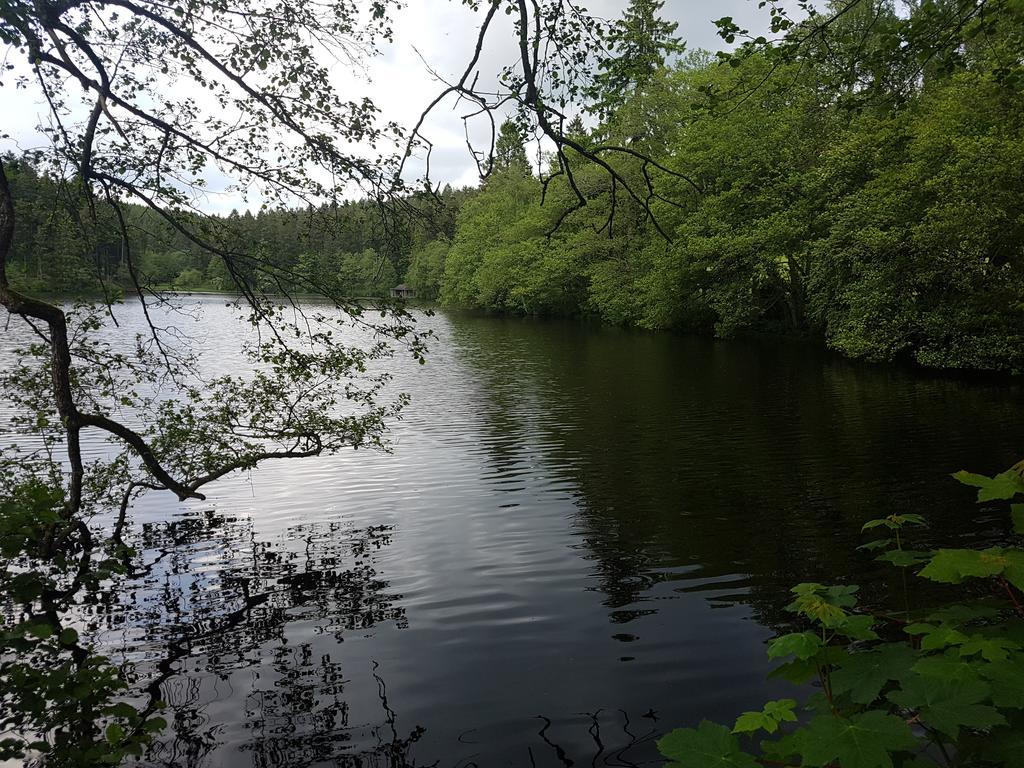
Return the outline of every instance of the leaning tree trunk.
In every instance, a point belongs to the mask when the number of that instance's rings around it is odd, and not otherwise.
[[[0,302],[10,313],[44,322],[47,327],[54,401],[66,434],[67,448],[71,477],[67,510],[68,518],[76,515],[81,507],[84,471],[80,448],[81,418],[74,401],[71,385],[71,357],[68,339],[66,316],[60,308],[52,304],[26,296],[10,287],[6,269],[7,260],[12,248],[15,226],[15,213],[12,192],[1,161],[0,163]]]
[[[81,511],[84,470],[79,439],[82,429],[89,426],[100,429],[118,437],[135,451],[148,470],[161,485],[177,494],[179,499],[204,497],[195,490],[176,480],[165,470],[143,437],[119,422],[97,413],[83,413],[77,406],[71,384],[72,358],[68,337],[67,315],[57,306],[25,295],[11,287],[6,268],[13,242],[15,226],[15,212],[12,192],[1,161],[0,163],[0,304],[12,314],[45,323],[47,329],[54,402],[65,431],[70,472],[69,497],[66,506],[66,514],[70,519]]]

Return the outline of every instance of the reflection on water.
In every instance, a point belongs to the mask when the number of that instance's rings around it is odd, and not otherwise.
[[[97,623],[108,646],[125,649],[136,668],[136,681],[153,699],[165,702],[172,726],[148,757],[153,765],[201,765],[222,746],[226,724],[245,729],[240,748],[250,753],[253,765],[306,765],[343,754],[348,765],[373,765],[375,756],[391,756],[379,764],[399,765],[421,730],[402,736],[395,731],[395,716],[388,706],[383,679],[373,670],[380,687],[380,724],[350,723],[344,663],[330,653],[315,655],[306,635],[323,635],[340,644],[348,633],[365,632],[383,621],[402,628],[406,623],[400,595],[392,592],[373,566],[374,553],[390,544],[392,531],[387,525],[357,529],[338,521],[296,525],[281,546],[257,541],[251,520],[204,512],[166,522],[143,524],[136,545],[145,555],[128,583],[132,590],[107,596]]]
[[[894,510],[922,511],[934,522],[926,535],[936,540],[1000,533],[1001,521],[979,526],[969,494],[944,477],[962,466],[993,473],[1021,457],[1021,386],[1005,381],[968,380],[856,365],[797,346],[714,342],[581,326],[440,315],[424,319],[439,335],[427,367],[395,360],[395,388],[410,392],[414,402],[393,433],[393,455],[353,452],[326,459],[268,465],[217,484],[207,502],[179,504],[164,496],[145,496],[132,510],[140,559],[131,587],[82,608],[105,651],[133,661],[137,683],[167,703],[171,727],[145,760],[158,766],[492,766],[645,765],[655,762],[654,738],[674,725],[728,718],[788,689],[765,681],[764,643],[783,622],[787,588],[801,579],[877,582],[880,571],[855,549],[863,521]],[[223,360],[234,339],[222,305],[210,300],[203,305],[201,325],[213,360]]]

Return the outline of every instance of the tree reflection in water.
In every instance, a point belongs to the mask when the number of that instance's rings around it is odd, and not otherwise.
[[[423,732],[419,726],[402,735],[386,698],[384,681],[374,664],[373,675],[380,688],[380,723],[350,723],[343,664],[301,638],[329,635],[339,644],[349,632],[366,630],[385,622],[405,626],[404,609],[374,567],[374,552],[391,543],[391,527],[381,526],[356,529],[337,521],[300,525],[290,530],[286,542],[273,544],[257,540],[249,520],[207,512],[169,523],[143,525],[137,548],[150,557],[136,568],[130,597],[121,604],[128,626],[145,628],[145,640],[136,647],[136,683],[166,703],[170,728],[150,749],[146,761],[154,765],[198,765],[228,738],[239,743],[254,766],[295,766],[324,762],[345,765],[410,765],[409,751]],[[224,723],[212,712],[226,695],[234,702],[237,723]],[[240,670],[250,670],[251,687],[241,698],[234,689]],[[227,733],[237,724],[243,733]]]
[[[147,741],[141,722],[158,714],[169,724],[150,746],[144,762],[154,765],[197,766],[240,730],[253,765],[303,765],[330,759],[341,765],[404,765],[423,728],[400,735],[381,677],[374,668],[381,704],[380,725],[350,726],[342,666],[326,652],[314,661],[312,643],[298,639],[326,635],[341,643],[346,633],[362,631],[384,622],[405,626],[404,609],[374,568],[374,553],[392,541],[389,526],[358,528],[336,521],[295,526],[282,543],[258,542],[250,520],[207,511],[166,522],[143,524],[138,534],[125,541],[123,511],[105,549],[96,535],[83,536],[77,550],[58,557],[26,553],[5,565],[5,587],[16,597],[19,573],[45,577],[44,587],[5,603],[4,680],[13,686],[3,694],[2,736],[16,738],[1,745],[11,757],[23,751],[28,764],[47,752],[47,764],[58,765],[118,761],[123,754],[109,753],[129,735],[139,745]],[[235,691],[240,672],[249,672],[253,687],[244,697],[244,727],[240,722]],[[96,685],[90,669],[110,670],[112,684]],[[236,706],[232,718],[222,718],[213,711],[226,702]],[[120,685],[106,660],[120,667],[127,686]],[[40,594],[41,611],[32,604],[31,594]],[[272,687],[259,685],[264,676]]]
[[[75,568],[74,591],[68,590],[51,612],[54,631],[77,626],[81,642],[71,651],[81,669],[102,654],[121,667],[128,687],[92,693],[82,702],[69,690],[60,702],[75,733],[64,739],[50,737],[49,765],[78,765],[93,746],[105,743],[111,705],[127,702],[145,718],[163,717],[168,726],[157,734],[139,762],[151,766],[251,765],[266,768],[318,765],[350,767],[441,765],[476,766],[489,744],[468,725],[455,744],[433,743],[414,755],[429,725],[400,723],[399,708],[390,702],[384,672],[376,660],[341,659],[341,644],[383,624],[400,629],[407,624],[402,598],[376,570],[376,554],[392,542],[391,526],[355,527],[336,520],[296,525],[271,543],[259,539],[250,518],[205,511],[137,527],[115,524],[111,551],[121,554],[123,570],[92,579],[82,568],[102,566],[103,561],[88,548]],[[572,765],[582,759],[594,765],[634,766],[633,749],[648,747],[657,734],[654,713],[638,728],[626,713],[604,711],[556,721],[539,715],[535,739],[509,758],[518,765]],[[583,728],[589,734],[591,746],[579,743]],[[37,672],[45,680],[48,668],[40,662]],[[122,541],[122,530],[138,531]],[[6,618],[18,621],[13,607]],[[438,691],[439,713],[445,693]],[[31,702],[31,694],[13,701]]]
[[[659,759],[636,762],[631,755],[635,749],[653,742],[662,733],[652,724],[638,729],[631,721],[628,713],[623,710],[613,713],[607,713],[600,711],[586,715],[589,720],[587,730],[594,744],[594,752],[590,757],[589,764],[623,768],[637,768],[641,765],[648,764],[660,765],[663,761]],[[546,717],[538,716],[544,725],[537,734],[554,755],[559,764],[568,768],[576,764],[566,751],[547,734],[553,722]],[[606,745],[603,739],[608,737],[609,731],[618,744],[614,746]],[[530,746],[529,751],[531,766],[536,766],[537,762],[534,756],[534,749]],[[643,716],[654,722],[659,718],[651,711]],[[602,716],[609,722],[602,723]],[[620,737],[620,730],[625,740]],[[581,757],[581,762],[588,762]]]

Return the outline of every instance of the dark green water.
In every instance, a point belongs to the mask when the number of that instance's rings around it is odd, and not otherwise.
[[[1024,456],[1021,385],[853,364],[799,345],[717,342],[581,326],[440,315],[425,320],[439,335],[428,366],[395,362],[396,386],[414,397],[406,418],[395,426],[393,455],[355,452],[324,460],[275,464],[219,484],[205,504],[179,505],[161,496],[138,503],[133,519],[150,573],[114,608],[93,608],[88,620],[108,648],[136,662],[140,684],[160,685],[173,726],[146,762],[163,766],[640,765],[656,762],[653,741],[662,731],[706,718],[727,720],[771,697],[793,692],[784,684],[766,682],[765,641],[786,622],[787,588],[801,580],[861,582],[869,599],[883,599],[885,572],[856,550],[863,521],[895,511],[923,512],[933,523],[927,535],[935,541],[998,536],[1004,531],[948,474],[961,467],[995,473]],[[221,304],[202,303],[208,348],[227,368],[232,330]]]

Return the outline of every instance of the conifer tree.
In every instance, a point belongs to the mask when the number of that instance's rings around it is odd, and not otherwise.
[[[530,175],[531,167],[525,150],[523,133],[519,126],[512,120],[505,120],[500,127],[494,150],[494,170],[513,170],[524,175]]]
[[[588,132],[580,116],[578,115],[573,118],[568,125],[566,129],[566,134],[575,139],[585,138]]]
[[[678,24],[664,20],[659,14],[664,4],[662,0],[631,0],[622,18],[613,25],[609,38],[609,45],[612,55],[600,63],[601,71],[595,76],[590,95],[594,102],[590,109],[603,120],[630,96],[643,90],[657,71],[664,67],[668,57],[682,53],[686,45],[675,35]]]

